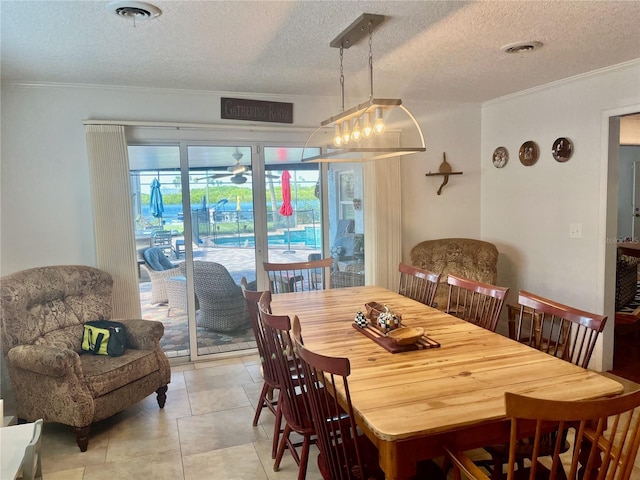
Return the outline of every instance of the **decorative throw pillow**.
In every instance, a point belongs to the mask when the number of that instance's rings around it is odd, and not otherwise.
[[[144,251],[143,255],[145,260],[153,270],[162,271],[171,269],[176,268],[176,265],[172,264],[166,256],[162,250],[156,247],[150,247]]]

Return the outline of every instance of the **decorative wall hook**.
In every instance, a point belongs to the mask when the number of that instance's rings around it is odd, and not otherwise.
[[[443,152],[443,160],[439,167],[439,173],[432,173],[430,172],[424,175],[429,176],[444,176],[444,179],[437,192],[437,195],[440,195],[444,186],[448,183],[450,175],[460,175],[464,172],[453,172],[451,165],[447,162],[446,158],[446,154],[447,153]]]

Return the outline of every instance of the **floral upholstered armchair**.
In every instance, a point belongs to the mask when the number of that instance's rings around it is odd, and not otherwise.
[[[1,279],[0,290],[1,299],[0,316],[2,339],[2,353],[8,369],[15,400],[16,413],[19,420],[34,421],[40,418],[73,427],[80,450],[86,452],[91,424],[114,415],[156,391],[160,409],[165,406],[167,386],[170,381],[170,365],[158,342],[165,331],[161,322],[138,319],[118,320],[127,327],[127,349],[124,355],[118,357],[84,354],[81,349],[84,323],[91,320],[110,319],[112,311],[112,277],[106,272],[87,266],[62,265],[35,268],[11,274]]]
[[[445,238],[425,241],[413,247],[410,253],[411,264],[417,267],[440,274],[440,284],[437,289],[434,301],[436,308],[443,310],[447,308],[448,292],[447,278],[449,273],[484,283],[495,285],[497,281],[497,273],[498,251],[494,244],[480,240],[463,238]]]

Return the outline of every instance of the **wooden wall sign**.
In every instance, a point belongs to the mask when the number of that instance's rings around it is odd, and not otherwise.
[[[229,98],[221,97],[221,119],[227,119],[282,123],[293,123],[293,104],[291,103],[264,101],[243,99]]]

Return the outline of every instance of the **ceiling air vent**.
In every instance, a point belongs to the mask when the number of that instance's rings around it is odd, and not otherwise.
[[[134,1],[115,1],[117,2],[112,2],[106,5],[107,10],[116,15],[124,18],[138,20],[145,20],[155,18],[161,14],[161,10],[155,6],[146,2]]]
[[[502,47],[501,46],[501,50],[507,53],[517,53],[530,52],[534,50],[538,49],[543,46],[542,42],[536,41],[531,41],[529,42],[521,42],[509,44]]]

